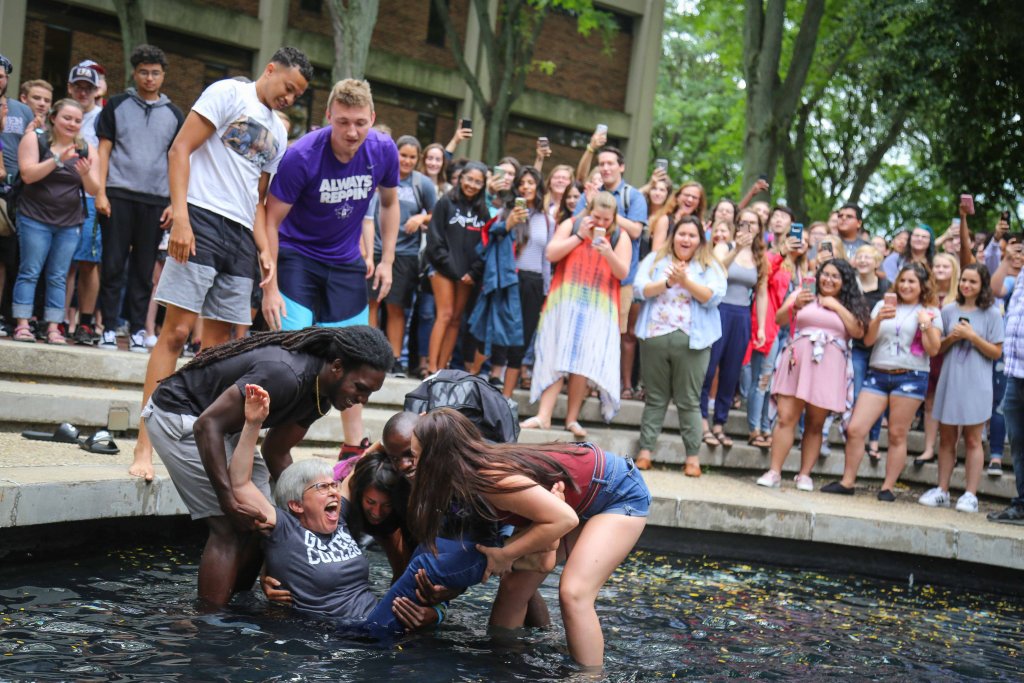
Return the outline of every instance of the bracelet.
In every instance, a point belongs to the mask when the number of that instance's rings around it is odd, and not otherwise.
[[[919,329],[922,331],[926,331],[932,328],[933,326],[932,322],[930,321],[927,323],[919,323]]]
[[[596,151],[595,150],[592,145],[588,144],[586,147],[586,151],[592,154]]]

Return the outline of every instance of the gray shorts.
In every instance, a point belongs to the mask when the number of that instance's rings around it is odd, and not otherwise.
[[[219,501],[203,466],[193,432],[196,416],[175,414],[160,409],[150,399],[142,413],[153,447],[166,467],[179,494],[189,511],[193,520],[223,515]],[[271,501],[270,476],[264,460],[257,450],[254,457],[252,481]],[[240,434],[225,438],[225,449],[229,465]]]
[[[195,239],[196,252],[184,265],[171,258],[167,258],[154,297],[156,301],[196,313],[202,317],[234,324],[250,325],[253,290],[258,274],[258,257],[252,232],[244,226],[205,209],[190,204],[188,208],[190,221]]]

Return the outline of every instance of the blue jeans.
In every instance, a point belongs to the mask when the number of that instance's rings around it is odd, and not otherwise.
[[[1010,448],[1013,461],[1017,496],[1010,503],[1014,506],[1024,507],[1024,378],[1011,377],[1007,376],[1005,393],[1003,399],[1002,410],[1010,442]]]
[[[66,288],[66,276],[80,239],[81,225],[69,227],[54,227],[20,214],[17,218],[18,235],[21,262],[13,289],[12,316],[18,319],[26,319],[32,317],[36,287],[41,274],[45,272],[46,288],[44,311],[44,320],[49,323],[63,323]]]
[[[475,549],[475,542],[468,540],[456,540],[437,538],[436,543],[438,552],[436,556],[421,545],[417,547],[408,567],[367,617],[365,624],[371,632],[379,634],[401,634],[405,629],[391,610],[395,597],[403,596],[417,602],[415,576],[418,570],[424,568],[432,582],[452,589],[463,590],[481,582],[487,563],[486,556]]]
[[[752,351],[750,362],[751,384],[748,400],[747,409],[748,432],[758,430],[767,434],[771,429],[768,416],[768,399],[776,358],[780,349],[785,343],[786,333],[781,330],[767,355],[756,350]]]
[[[1006,428],[1005,419],[1001,407],[1007,384],[1007,378],[1004,371],[1004,360],[1002,356],[993,364],[993,411],[990,421],[989,434],[990,458],[1001,458],[1004,451],[1006,436]]]
[[[871,349],[862,349],[855,346],[852,350],[852,363],[854,374],[854,403],[860,393],[868,370],[871,353]],[[882,418],[880,417],[870,429],[869,438],[869,442],[877,442],[880,438],[880,434],[882,423]]]

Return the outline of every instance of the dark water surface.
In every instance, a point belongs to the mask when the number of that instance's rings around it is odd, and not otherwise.
[[[542,589],[557,622],[550,631],[521,632],[498,642],[486,633],[486,622],[494,587],[476,587],[454,603],[447,622],[434,633],[411,636],[389,646],[340,639],[326,623],[298,619],[281,610],[265,608],[261,596],[244,596],[228,611],[204,616],[194,609],[197,548],[191,545],[117,550],[85,559],[0,567],[0,680],[217,681],[512,681],[592,680],[568,662],[557,606],[557,576],[551,576]],[[761,679],[928,681],[984,680],[1019,681],[1024,677],[1024,598],[954,591],[927,585],[902,585],[850,575],[840,576],[637,551],[615,574],[600,596],[598,607],[607,641],[605,681]],[[371,554],[375,585],[383,589],[389,576],[382,554]]]

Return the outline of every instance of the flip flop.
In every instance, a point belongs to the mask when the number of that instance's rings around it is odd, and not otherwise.
[[[87,439],[83,441],[79,444],[82,449],[94,454],[114,455],[120,452],[110,433],[106,430],[99,430]]]
[[[80,431],[74,426],[66,422],[61,424],[51,433],[30,430],[22,432],[22,437],[30,440],[63,443],[77,444],[80,440]]]

